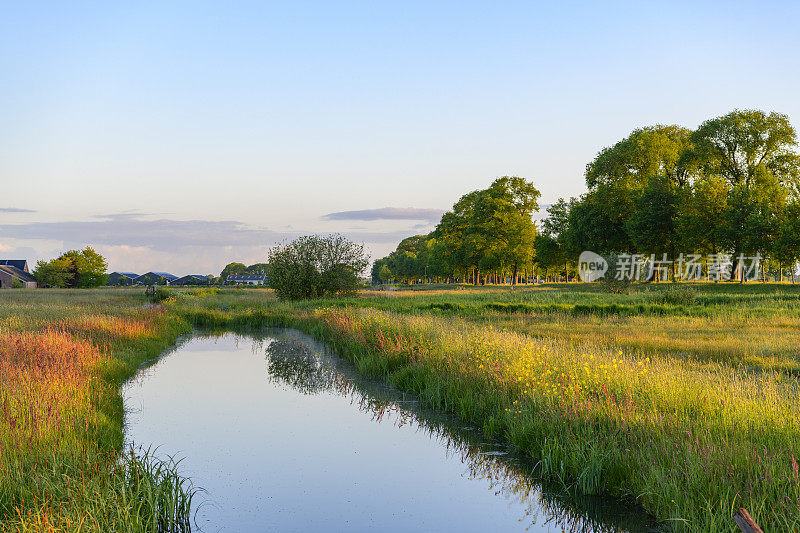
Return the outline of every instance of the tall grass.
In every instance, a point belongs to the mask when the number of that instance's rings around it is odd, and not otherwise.
[[[0,531],[188,531],[192,489],[178,474],[174,461],[160,462],[149,453],[120,455],[122,440],[122,403],[117,390],[121,380],[131,374],[145,357],[155,355],[170,344],[186,325],[165,315],[163,309],[140,307],[139,299],[128,296],[127,305],[106,307],[100,292],[85,302],[78,300],[88,293],[52,293],[38,306],[32,306],[28,300],[16,299],[13,291],[0,312]],[[16,313],[22,307],[27,313]]]
[[[430,316],[413,316],[352,308],[315,311],[329,337],[365,371],[382,375],[400,387],[417,392],[432,405],[455,412],[484,427],[487,433],[503,436],[537,460],[539,473],[590,494],[610,493],[636,500],[656,516],[692,530],[727,530],[732,528],[730,517],[736,506],[746,506],[767,530],[796,530],[800,525],[800,486],[795,455],[800,448],[800,386],[779,372],[753,372],[743,368],[646,357],[606,349],[576,350],[570,345],[538,341],[512,331],[487,328]]]

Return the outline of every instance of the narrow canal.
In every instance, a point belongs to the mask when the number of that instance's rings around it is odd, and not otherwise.
[[[196,335],[141,372],[124,387],[127,442],[136,446],[158,445],[158,455],[181,457],[180,471],[202,490],[195,498],[194,520],[196,529],[209,532],[282,531],[652,531],[652,522],[641,512],[622,503],[600,498],[575,498],[541,484],[529,475],[530,465],[501,444],[489,441],[478,431],[449,416],[421,408],[413,398],[382,383],[360,377],[351,364],[330,352],[324,345],[296,330],[270,329],[255,337],[234,334]]]

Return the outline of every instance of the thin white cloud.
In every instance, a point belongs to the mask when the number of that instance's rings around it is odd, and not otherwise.
[[[33,213],[37,212],[35,210],[19,208],[7,207],[0,207],[0,213]]]
[[[326,214],[322,218],[326,220],[360,220],[364,221],[387,220],[421,220],[438,221],[445,211],[438,209],[412,208],[413,207],[404,208],[384,207],[384,208],[337,212]]]
[[[267,246],[313,232],[289,231],[276,231],[265,228],[249,226],[240,221],[180,220],[165,219],[145,220],[144,214],[121,213],[114,215],[103,215],[100,220],[82,221],[38,222],[23,224],[0,224],[0,234],[9,239],[29,240],[60,241],[68,245],[86,245],[123,246],[169,252],[175,252],[186,247],[212,247],[216,248],[233,247]],[[349,238],[357,242],[389,243],[398,241],[407,236],[407,231],[376,232],[352,231],[343,233]]]

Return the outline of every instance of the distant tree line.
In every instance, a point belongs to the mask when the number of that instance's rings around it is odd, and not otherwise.
[[[507,275],[515,284],[520,277],[527,278],[527,272],[534,266],[534,246],[537,230],[532,214],[537,211],[540,192],[529,182],[517,176],[504,176],[494,181],[487,189],[474,191],[465,195],[445,214],[433,232],[404,239],[390,256],[375,261],[372,270],[372,280],[385,282],[391,280],[412,282],[424,278],[442,282],[493,283],[501,282]]]
[[[731,255],[733,276],[739,275],[738,257],[759,255],[780,278],[787,268],[793,274],[800,255],[800,156],[796,153],[797,135],[786,115],[755,110],[739,110],[704,122],[698,129],[659,125],[635,129],[628,137],[601,151],[587,166],[585,176],[588,192],[579,198],[561,199],[549,207],[540,229],[531,221],[540,195],[531,183],[516,177],[501,177],[485,190],[475,191],[462,197],[442,218],[433,233],[406,238],[392,254],[375,262],[371,273],[374,281],[429,279],[478,283],[526,279],[531,271],[552,279],[568,279],[575,274],[577,257],[584,249],[607,255],[624,253],[675,259],[681,253]]]
[[[264,263],[256,263],[249,266],[239,262],[233,262],[225,266],[218,279],[216,280],[219,285],[224,285],[227,281],[227,277],[230,275],[253,275],[262,274],[266,275],[268,270],[268,264]]]

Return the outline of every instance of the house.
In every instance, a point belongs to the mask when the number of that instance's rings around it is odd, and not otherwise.
[[[179,277],[166,272],[149,272],[133,279],[133,284],[138,285],[169,285]]]
[[[209,276],[203,275],[187,275],[170,282],[170,285],[182,286],[191,285],[206,285],[210,284],[210,280]]]
[[[108,276],[107,285],[113,286],[132,285],[134,279],[140,276],[134,273],[128,272],[113,272]]]
[[[0,260],[0,288],[9,288],[17,286],[23,288],[36,288],[37,284],[36,280],[30,273],[26,260]]]
[[[238,285],[264,285],[266,282],[266,276],[263,274],[249,274],[247,275],[228,275],[226,279],[226,283]]]

